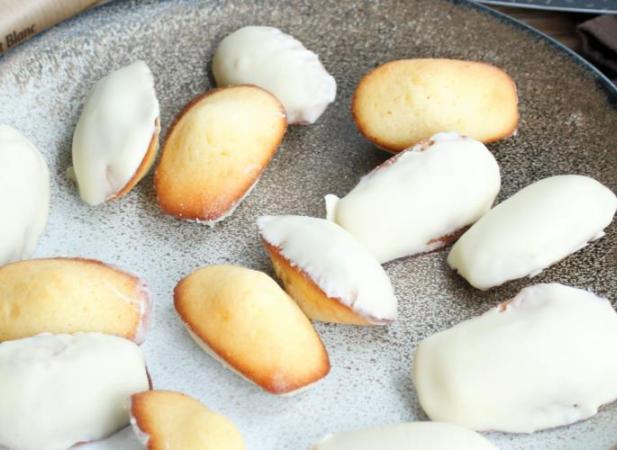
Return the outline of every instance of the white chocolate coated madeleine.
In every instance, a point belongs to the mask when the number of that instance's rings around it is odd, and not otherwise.
[[[85,103],[74,133],[72,148],[73,168],[82,200],[91,205],[97,205],[111,199],[125,195],[146,175],[154,160],[158,146],[159,124],[159,106],[155,91],[153,75],[144,61],[138,61],[111,73],[96,83]]]
[[[242,436],[232,422],[226,418],[208,409],[199,401],[181,393],[168,391],[147,391],[131,396],[131,423],[134,430],[148,450],[245,450]]]
[[[385,324],[396,318],[397,301],[388,276],[374,256],[341,227],[327,220],[302,216],[265,216],[258,219],[257,223],[267,251],[270,255],[277,274],[284,284],[287,291],[298,303],[309,318],[321,321],[360,324]]]
[[[304,123],[313,123],[336,98],[336,81],[325,69],[316,54],[305,48],[301,42],[276,28],[263,26],[246,26],[235,31],[222,40],[215,53],[213,61],[213,72],[218,86],[224,86],[244,84],[252,84],[267,90],[277,97],[285,107],[289,124]]]
[[[117,335],[141,343],[144,339],[151,308],[150,295],[145,283],[136,276],[99,261],[80,258],[50,258],[20,261],[0,267],[0,341],[24,338],[46,332],[56,333],[97,332]]]
[[[381,148],[391,152],[398,152],[418,143],[441,131],[450,130],[484,142],[490,142],[510,136],[515,133],[519,121],[517,90],[514,82],[508,74],[499,68],[485,63],[459,60],[426,58],[390,61],[374,69],[364,76],[357,86],[352,103],[352,114],[359,131],[368,139]]]
[[[573,423],[593,416],[601,405],[617,400],[617,315],[609,302],[587,291],[558,284],[539,284],[524,289],[513,299],[490,310],[484,314],[429,337],[419,344],[414,359],[413,376],[421,406],[432,420],[454,423],[473,429],[526,433]]]
[[[238,374],[273,394],[287,394],[309,386],[327,375],[330,369],[328,354],[317,332],[299,307],[274,280],[264,273],[237,266],[225,265],[214,265],[199,269],[180,281],[174,291],[174,303],[176,311],[194,340],[207,353]]]
[[[0,265],[31,256],[47,222],[50,196],[49,188],[49,171],[46,162],[35,146],[31,142],[15,129],[6,125],[0,125],[0,209],[2,213],[0,220]]]
[[[335,434],[327,436],[314,446],[312,450],[447,450],[498,450],[495,446],[480,434],[460,426],[437,422],[411,422],[363,429]]]
[[[364,177],[347,195],[340,199],[331,195],[325,197],[329,218],[345,229],[372,252],[381,263],[402,257],[435,250],[451,242],[457,233],[477,220],[490,209],[500,188],[500,176],[498,164],[492,154],[481,142],[453,133],[439,133],[426,142],[422,143],[391,158]]]
[[[12,450],[64,450],[77,443],[101,439],[129,424],[128,406],[131,395],[149,389],[149,382],[142,353],[137,345],[123,338],[95,333],[80,333],[72,335],[61,334],[57,335],[46,334],[24,339],[0,343],[0,446]]]
[[[481,289],[488,289],[514,279],[534,275],[604,235],[603,229],[611,223],[617,207],[617,198],[611,190],[592,178],[578,175],[559,175],[540,180],[526,187],[492,209],[465,233],[452,248],[448,257],[448,264],[475,287]]]

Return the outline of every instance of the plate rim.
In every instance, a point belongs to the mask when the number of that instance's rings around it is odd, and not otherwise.
[[[552,11],[573,13],[594,14],[617,14],[617,8],[608,8],[604,9],[598,8],[573,7],[561,6],[539,5],[532,3],[513,2],[501,0],[473,0],[479,3],[509,7],[514,8],[548,11]]]
[[[573,60],[579,66],[584,69],[593,76],[602,89],[607,95],[610,104],[617,110],[617,84],[613,83],[609,78],[590,62],[573,50],[568,47],[564,44],[540,30],[522,21],[507,14],[490,7],[486,4],[504,4],[498,0],[445,0],[448,2],[457,6],[474,9],[486,15],[491,16],[503,23],[524,31],[533,36],[550,44],[554,49]],[[67,22],[79,20],[85,16],[92,14],[97,10],[103,9],[114,3],[113,1],[107,1],[95,7],[85,11],[55,25],[33,37],[30,41],[35,40],[44,40],[49,31],[63,26]],[[7,52],[4,54],[0,54],[0,66],[4,61],[3,56],[12,52]],[[211,3],[212,0],[205,0]]]
[[[516,18],[473,0],[447,0],[458,6],[466,7],[477,10],[515,28],[523,30],[529,34],[547,42],[556,50],[572,60],[592,75],[597,83],[607,95],[609,102],[614,109],[617,109],[617,85],[612,82],[609,78],[590,62],[573,50],[568,47],[564,44],[540,30]]]

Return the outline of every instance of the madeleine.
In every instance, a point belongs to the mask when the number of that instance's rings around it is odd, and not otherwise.
[[[74,335],[62,334],[48,334],[0,343],[0,447],[10,449],[26,449],[51,450],[66,449],[78,443],[102,439],[129,424],[129,413],[127,405],[132,394],[149,389],[149,379],[142,353],[136,344],[123,338],[95,333],[79,333]]]
[[[462,236],[452,248],[448,257],[448,264],[475,287],[481,289],[488,289],[514,279],[536,275],[546,268],[584,247],[590,242],[604,236],[604,229],[612,222],[617,206],[617,198],[611,190],[592,178],[578,175],[560,175],[543,179],[524,188],[492,209],[467,231]]]
[[[2,215],[0,222],[0,265],[31,256],[41,235],[44,230],[48,216],[50,196],[50,189],[49,170],[46,162],[36,147],[24,136],[18,130],[6,125],[0,125],[0,208]]]
[[[453,133],[439,133],[430,139],[394,156],[362,178],[350,192],[340,199],[333,195],[326,196],[328,218],[344,228],[383,263],[398,258],[436,250],[454,241],[463,230],[481,217],[491,208],[500,188],[500,172],[497,162],[491,153],[481,142]]]
[[[431,419],[460,425],[472,429],[524,433],[570,424],[594,416],[601,405],[617,400],[617,314],[608,301],[587,291],[558,284],[540,284],[525,288],[512,299],[485,313],[425,339],[418,346],[414,357],[413,377],[421,406]]]
[[[359,131],[369,140],[387,151],[398,152],[416,144],[441,131],[453,131],[486,143],[509,137],[515,133],[519,121],[517,90],[514,82],[509,75],[497,67],[479,62],[445,59],[408,59],[388,62],[376,68],[363,77],[357,87],[352,100],[352,114]]]
[[[116,335],[141,343],[144,339],[150,311],[150,297],[146,286],[140,279],[133,275],[99,261],[79,258],[52,258],[20,261],[0,267],[0,341],[18,339],[44,333],[98,332]]]
[[[160,162],[156,170],[155,185],[159,205],[164,212],[183,219],[197,220],[212,224],[229,216],[255,185],[283,139],[287,125],[283,107],[276,98],[264,90],[254,86],[239,86],[212,90],[190,102],[178,115],[165,142]]]
[[[97,205],[109,200],[124,196],[145,176],[153,163],[158,149],[159,125],[159,106],[154,86],[154,77],[145,62],[138,61],[130,65],[114,71],[96,83],[85,103],[74,133],[72,147],[73,170],[82,200],[91,205]]]
[[[243,377],[274,394],[286,394],[311,385],[328,374],[330,367],[329,358],[324,346],[311,323],[292,299],[268,276],[261,272],[230,265],[215,265],[201,268],[179,282],[174,291],[174,300],[176,311],[193,338],[206,352]]]
[[[336,95],[336,81],[326,70],[315,53],[305,48],[300,41],[276,28],[264,26],[247,26],[239,29],[224,38],[219,45],[213,57],[212,70],[218,86],[225,86],[247,84],[259,86],[276,96],[285,107],[287,117],[289,124],[310,124],[316,121],[330,103],[334,102]]]
[[[180,393],[168,391],[146,391],[132,396],[130,409],[132,426],[137,435],[148,450],[245,450],[242,436],[233,423],[224,417],[210,410],[197,400]]]
[[[362,325],[379,325],[391,322],[396,316],[397,302],[388,276],[374,256],[338,225],[324,219],[299,216],[267,216],[259,218],[257,222],[265,248],[270,256],[277,275],[282,281],[288,294],[297,302],[308,317],[315,320]]]

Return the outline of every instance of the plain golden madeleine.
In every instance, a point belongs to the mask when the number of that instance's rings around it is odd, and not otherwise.
[[[156,390],[143,392],[133,395],[131,399],[131,422],[134,430],[139,438],[143,440],[148,450],[245,450],[242,436],[232,422],[226,418],[208,409],[201,402],[182,393]]]
[[[44,333],[98,332],[120,336],[141,343],[144,339],[150,308],[149,292],[143,281],[133,275],[99,261],[80,258],[51,258],[20,261],[0,267],[0,341],[19,339]]]
[[[177,116],[164,144],[161,158],[155,174],[155,187],[159,205],[164,212],[185,219],[192,219],[213,223],[227,217],[250,191],[257,181],[283,139],[287,126],[284,108],[276,98],[263,89],[253,86],[236,86],[211,90],[191,101]]]
[[[295,302],[265,273],[231,265],[214,265],[199,269],[179,282],[174,291],[175,309],[191,335],[204,350],[233,370],[271,393],[280,394],[290,393],[318,381],[329,372],[330,366],[328,355],[325,348],[313,326]]]
[[[515,133],[519,120],[517,91],[515,83],[509,75],[495,66],[479,62],[445,59],[407,59],[388,62],[372,70],[361,79],[354,93],[352,103],[352,114],[359,131],[368,139],[384,150],[398,153],[439,132],[456,132],[486,143],[509,137]]]

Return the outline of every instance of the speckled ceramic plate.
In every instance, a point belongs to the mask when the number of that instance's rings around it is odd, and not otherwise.
[[[409,372],[417,340],[482,312],[532,282],[524,279],[485,293],[470,288],[446,267],[446,250],[386,264],[400,301],[400,319],[392,326],[370,328],[317,324],[331,356],[332,372],[313,389],[289,399],[268,395],[220,366],[193,343],[172,310],[172,289],[178,280],[196,268],[210,263],[233,263],[270,271],[269,262],[259,243],[254,223],[257,215],[290,213],[324,216],[323,195],[346,193],[364,174],[387,157],[359,136],[348,112],[352,91],[363,73],[382,62],[405,57],[449,57],[487,61],[505,69],[515,78],[520,92],[522,119],[518,136],[489,146],[502,166],[502,200],[533,181],[553,174],[576,173],[591,175],[617,192],[617,117],[615,88],[581,61],[544,38],[508,20],[468,3],[439,0],[211,1],[116,1],[44,33],[0,59],[0,121],[17,127],[37,144],[51,165],[53,201],[48,225],[36,256],[75,255],[98,258],[137,272],[149,282],[155,298],[155,317],[144,348],[155,386],[189,393],[229,417],[241,428],[250,450],[304,450],[327,433],[373,425],[427,418],[419,408]],[[151,174],[127,198],[95,208],[83,204],[65,172],[70,163],[70,139],[85,96],[94,82],[113,69],[139,58],[146,60],[155,75],[164,131],[183,104],[212,86],[209,67],[214,47],[224,35],[246,24],[270,24],[288,31],[318,53],[339,84],[338,98],[314,126],[290,128],[283,145],[254,191],[229,219],[211,229],[162,215],[155,204]],[[532,435],[489,434],[489,438],[503,449],[605,450],[617,443],[617,405],[608,405],[592,420]],[[590,289],[617,301],[617,236],[614,224],[604,238],[534,278],[533,282],[558,281]],[[119,450],[131,447],[115,442],[91,446]]]

